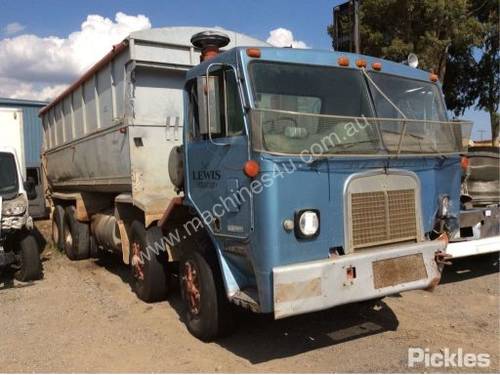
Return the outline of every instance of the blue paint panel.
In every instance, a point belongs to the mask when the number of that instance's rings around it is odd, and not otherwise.
[[[259,288],[261,307],[263,311],[272,311],[272,267],[324,259],[328,258],[330,248],[344,245],[344,188],[347,180],[352,174],[385,167],[392,169],[401,169],[414,172],[419,177],[421,188],[421,207],[424,232],[431,232],[434,223],[434,219],[438,206],[438,197],[443,194],[450,195],[451,215],[459,215],[459,191],[456,187],[460,185],[460,160],[458,156],[445,159],[439,157],[405,158],[391,160],[383,159],[352,159],[332,158],[318,163],[312,167],[295,158],[292,165],[289,158],[278,157],[262,154],[260,160],[263,174],[274,174],[273,183],[260,194],[254,196],[255,208],[255,229],[251,237],[251,255]],[[310,208],[320,210],[320,235],[314,240],[298,240],[292,232],[286,232],[283,227],[283,219],[293,219],[296,211]],[[281,177],[277,172],[286,168],[293,173],[284,172]]]
[[[40,167],[40,160],[41,148],[43,137],[42,124],[41,120],[38,116],[38,112],[48,103],[42,102],[0,98],[0,107],[20,108],[23,112],[24,140],[26,167]]]

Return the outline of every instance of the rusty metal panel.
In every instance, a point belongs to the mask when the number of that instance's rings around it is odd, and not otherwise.
[[[276,303],[281,303],[301,299],[307,298],[316,297],[321,295],[321,278],[314,278],[304,281],[300,281],[287,283],[277,284],[275,292],[275,299]]]
[[[373,263],[373,281],[375,289],[379,289],[400,284],[421,280],[427,278],[427,273],[422,254],[415,254],[389,259],[380,260]]]

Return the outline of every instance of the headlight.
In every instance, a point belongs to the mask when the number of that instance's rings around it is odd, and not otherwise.
[[[28,203],[26,199],[23,195],[21,195],[16,198],[12,200],[7,201],[3,201],[2,208],[2,215],[7,216],[16,216],[24,214],[27,208]]]
[[[438,216],[442,218],[447,217],[449,212],[449,206],[450,204],[449,197],[448,195],[444,195],[440,197],[439,206]]]
[[[295,218],[295,233],[297,238],[306,239],[311,239],[316,237],[319,235],[320,223],[320,216],[318,210],[302,210],[296,213]]]

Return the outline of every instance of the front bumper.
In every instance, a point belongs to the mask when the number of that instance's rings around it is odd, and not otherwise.
[[[276,319],[299,314],[326,309],[334,306],[377,298],[408,290],[432,288],[439,282],[441,274],[435,259],[435,254],[440,251],[444,251],[446,247],[446,242],[437,240],[417,243],[372,248],[368,250],[359,250],[355,253],[325,260],[303,263],[273,268],[273,284],[274,314]]]

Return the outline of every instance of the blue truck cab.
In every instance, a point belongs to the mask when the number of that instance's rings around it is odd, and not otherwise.
[[[448,121],[441,88],[434,75],[405,65],[367,56],[341,52],[285,48],[235,48],[216,55],[213,40],[203,62],[186,73],[184,145],[173,151],[182,168],[178,189],[183,193],[177,204],[185,209],[179,273],[188,329],[197,337],[206,340],[226,332],[232,321],[231,305],[235,304],[259,313],[273,313],[276,319],[329,308],[346,303],[375,299],[412,289],[433,289],[439,282],[449,232],[456,230],[461,179],[460,158],[471,124]]]

